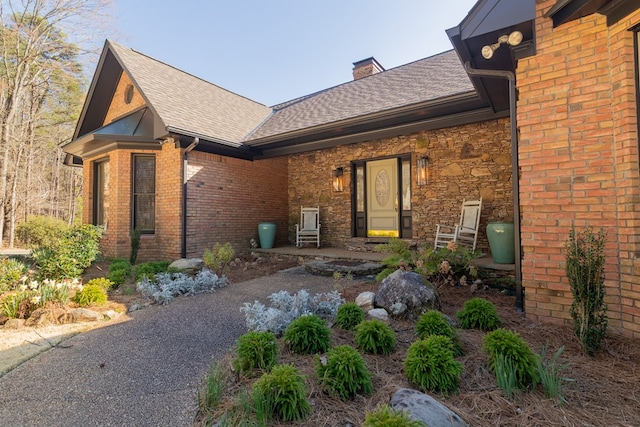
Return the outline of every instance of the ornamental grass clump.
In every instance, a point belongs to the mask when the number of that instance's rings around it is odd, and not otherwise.
[[[27,273],[27,267],[25,264],[18,260],[10,258],[0,259],[0,292],[4,292],[16,289],[20,283],[20,279]]]
[[[270,405],[269,412],[281,421],[300,421],[306,418],[311,412],[311,407],[307,399],[307,392],[303,377],[299,373],[298,369],[291,365],[277,365],[273,367],[270,373],[266,373],[253,384],[253,398],[256,403],[266,403]]]
[[[416,323],[415,331],[419,339],[425,339],[430,336],[437,335],[448,337],[452,343],[452,350],[455,357],[462,355],[463,351],[458,339],[458,334],[456,330],[440,311],[434,310],[430,310],[423,314],[422,314]]]
[[[104,305],[107,301],[107,292],[100,285],[94,284],[92,285],[85,285],[81,290],[77,291],[72,300],[81,306],[98,305]]]
[[[390,355],[395,349],[395,344],[396,338],[395,331],[385,323],[377,319],[370,320],[361,322],[355,329],[355,339],[357,346],[367,353]]]
[[[460,322],[460,326],[465,329],[477,328],[483,331],[492,331],[499,327],[501,324],[495,305],[483,298],[473,298],[466,301],[463,309],[456,314]]]
[[[360,323],[365,320],[365,314],[363,309],[358,305],[354,302],[347,302],[339,307],[336,314],[335,322],[334,324],[346,330],[353,330]]]
[[[413,382],[424,391],[451,393],[457,391],[462,370],[462,364],[454,359],[451,340],[446,337],[438,335],[431,335],[428,338],[414,342],[408,349],[406,358],[404,364],[405,372],[408,379]]]
[[[567,402],[562,393],[562,384],[567,381],[572,381],[572,379],[561,376],[561,372],[569,366],[569,362],[559,364],[558,361],[565,348],[564,345],[560,347],[548,361],[547,358],[548,343],[542,347],[539,357],[536,357],[536,364],[538,377],[541,384],[542,384],[545,395],[550,398],[557,399],[560,403]]]
[[[241,374],[247,374],[255,369],[259,369],[263,371],[268,371],[277,363],[278,357],[278,349],[275,336],[272,332],[257,332],[253,331],[243,335],[238,339],[237,346],[237,357],[233,363],[234,369]]]
[[[606,232],[602,229],[596,234],[590,226],[582,232],[578,232],[572,227],[569,238],[566,243],[566,264],[565,269],[573,297],[570,313],[574,323],[574,331],[582,348],[588,355],[592,356],[601,349],[607,327],[607,309],[604,299],[605,295],[604,280],[604,248],[606,240]]]
[[[330,329],[326,326],[325,321],[316,315],[311,314],[302,316],[294,320],[286,329],[283,336],[284,342],[290,350],[297,354],[308,354],[323,353],[327,351],[330,345],[330,337],[331,333]]]
[[[374,411],[366,414],[365,419],[363,423],[363,427],[428,427],[422,421],[412,420],[409,416],[407,412],[395,410],[386,404],[377,406]]]
[[[342,345],[329,350],[326,358],[321,358],[316,355],[316,372],[320,382],[329,389],[330,393],[344,400],[350,400],[360,393],[369,395],[372,391],[372,387],[371,376],[361,355],[356,349],[348,345]]]
[[[512,363],[515,370],[516,384],[518,388],[524,389],[530,385],[535,385],[538,380],[536,364],[536,356],[526,341],[520,337],[518,333],[503,328],[499,328],[494,331],[490,332],[484,337],[482,347],[488,356],[489,368],[496,375],[502,371],[498,368],[498,363],[508,367],[507,363]],[[505,358],[502,362],[498,361],[501,356]]]

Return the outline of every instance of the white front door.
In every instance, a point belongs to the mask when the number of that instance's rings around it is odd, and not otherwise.
[[[383,160],[368,162],[366,163],[367,171],[367,235],[370,237],[382,236],[387,237],[399,237],[399,215],[398,174],[397,170],[398,166],[398,159]]]

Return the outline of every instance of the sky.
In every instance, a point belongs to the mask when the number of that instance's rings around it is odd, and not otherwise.
[[[477,0],[326,0],[317,2],[294,0],[113,0],[113,31],[107,36],[112,40],[243,96],[269,106],[351,81],[354,62],[373,56],[386,70],[452,49],[445,30],[460,24]]]

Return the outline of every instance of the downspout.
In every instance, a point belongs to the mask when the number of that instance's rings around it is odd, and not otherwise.
[[[472,67],[469,61],[464,64],[466,72],[471,76],[502,78],[507,79],[509,83],[509,101],[512,157],[512,183],[514,224],[515,275],[516,287],[516,312],[524,312],[523,299],[521,261],[521,242],[520,219],[519,177],[518,154],[518,142],[516,112],[516,102],[517,94],[516,90],[515,73],[505,70],[477,69]]]
[[[181,258],[186,258],[187,254],[187,204],[188,162],[188,153],[194,149],[198,145],[199,141],[199,137],[194,137],[193,141],[185,150],[183,154],[183,177],[182,200],[182,231],[181,254]]]

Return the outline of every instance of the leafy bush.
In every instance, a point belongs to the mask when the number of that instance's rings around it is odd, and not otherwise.
[[[16,226],[16,235],[19,241],[26,247],[33,249],[39,247],[54,246],[59,239],[63,237],[64,233],[70,229],[65,221],[57,218],[45,216],[29,216],[28,220]]]
[[[270,331],[279,337],[293,320],[305,314],[314,314],[329,321],[333,320],[340,305],[344,303],[344,299],[335,291],[317,294],[312,297],[307,290],[303,289],[293,295],[286,291],[280,291],[272,294],[268,297],[272,305],[268,307],[256,300],[253,304],[245,303],[240,310],[245,313],[247,329],[257,331]]]
[[[574,323],[574,330],[582,348],[587,354],[592,356],[601,348],[608,324],[607,315],[607,308],[604,302],[605,291],[604,284],[604,248],[606,240],[606,233],[602,228],[596,235],[590,226],[582,232],[578,232],[572,227],[569,238],[566,243],[566,264],[565,269],[574,300],[571,306],[570,312]]]
[[[424,391],[429,391],[449,393],[457,391],[462,369],[462,364],[454,359],[451,340],[447,337],[436,335],[431,335],[428,338],[414,342],[408,349],[404,365],[407,378],[416,384]]]
[[[308,354],[323,353],[327,351],[330,345],[330,339],[331,331],[326,325],[324,320],[317,315],[309,314],[300,317],[292,321],[285,331],[283,337],[284,342],[295,354]]]
[[[415,329],[417,336],[421,339],[425,339],[432,335],[438,335],[450,338],[452,345],[452,350],[455,357],[462,355],[463,351],[458,339],[458,334],[456,330],[440,311],[434,310],[430,310],[423,314],[422,314],[416,323]]]
[[[86,286],[95,285],[99,286],[106,291],[108,291],[115,285],[112,281],[107,278],[101,277],[103,278],[96,278],[89,280],[86,284]]]
[[[121,285],[128,279],[131,274],[132,267],[130,262],[124,259],[116,258],[110,263],[107,278],[113,282],[116,289]]]
[[[99,244],[102,234],[102,228],[86,224],[79,226],[73,227],[62,233],[60,238],[46,246],[40,246],[33,251],[33,256],[41,278],[55,279],[55,280],[79,277],[82,273],[97,257],[99,253]]]
[[[337,311],[335,321],[335,325],[336,325],[346,330],[352,330],[360,323],[365,320],[365,314],[363,309],[354,302],[347,302],[339,307]]]
[[[104,288],[96,283],[91,285],[86,285],[74,295],[73,300],[75,302],[81,306],[97,305],[101,305],[107,303],[107,294]]]
[[[0,259],[0,292],[3,292],[15,289],[23,275],[25,275],[27,271],[27,266],[18,260],[10,258]]]
[[[149,262],[140,264],[133,267],[133,273],[135,282],[139,282],[145,278],[153,279],[156,274],[166,272],[171,262],[165,261],[159,261],[157,262]]]
[[[226,278],[221,278],[207,269],[200,271],[194,278],[183,273],[160,273],[156,275],[153,281],[146,278],[136,284],[136,289],[145,296],[151,298],[157,303],[165,305],[169,303],[173,298],[180,295],[189,296],[201,293],[212,292],[226,285]]]
[[[277,365],[272,368],[270,373],[265,374],[254,383],[253,388],[255,401],[269,402],[272,406],[271,413],[276,417],[282,421],[300,421],[307,417],[311,412],[311,407],[306,397],[307,393],[303,377],[299,373],[295,367],[290,365]]]
[[[377,319],[366,320],[357,325],[355,329],[355,340],[358,347],[367,353],[382,354],[389,355],[395,350],[395,332],[392,328],[382,321]]]
[[[251,331],[243,335],[238,339],[237,348],[237,357],[233,363],[235,370],[242,374],[247,373],[257,368],[267,372],[277,363],[278,355],[278,349],[275,336],[272,332],[255,332]]]
[[[495,305],[488,301],[482,298],[473,298],[466,301],[463,309],[457,313],[457,316],[460,321],[460,326],[465,329],[477,328],[483,331],[490,331],[498,328],[501,324]]]
[[[355,348],[348,345],[342,345],[329,350],[326,360],[316,356],[316,370],[320,383],[328,387],[332,394],[344,400],[353,399],[357,393],[370,394],[372,390],[371,376],[362,357]]]
[[[499,355],[502,355],[513,363],[515,367],[518,388],[525,388],[530,384],[534,384],[537,382],[536,361],[536,357],[527,343],[515,332],[503,328],[499,328],[487,334],[483,340],[483,350],[488,354],[489,360],[489,366],[494,375],[498,372],[496,368]]]
[[[378,406],[373,412],[367,413],[362,427],[428,427],[421,421],[411,420],[407,412],[394,410],[387,404]]]
[[[215,244],[212,250],[208,249],[205,249],[203,257],[203,261],[207,267],[219,275],[222,276],[225,272],[229,264],[233,260],[234,254],[234,250],[230,243],[228,242],[222,245],[218,243]]]

